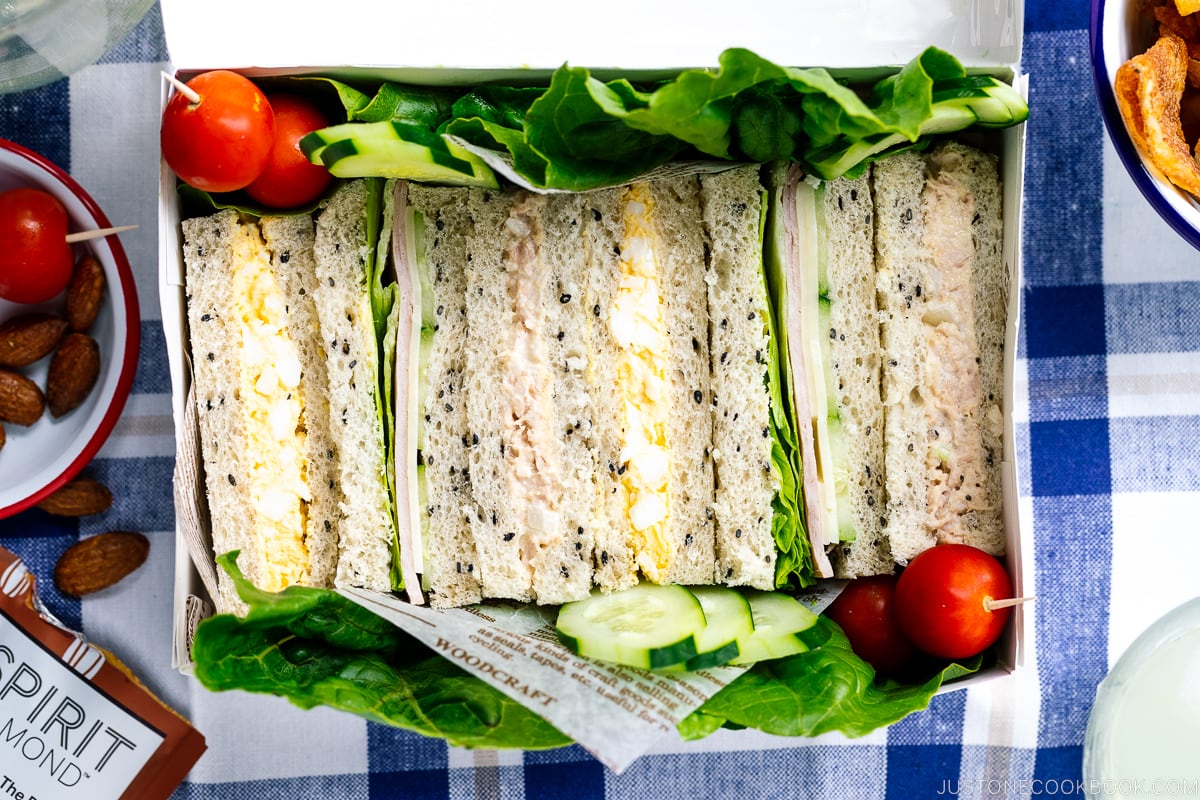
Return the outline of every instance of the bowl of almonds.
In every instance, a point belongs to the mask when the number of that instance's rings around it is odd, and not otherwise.
[[[42,156],[19,145],[0,139],[0,519],[37,503],[71,480],[98,452],[119,420],[133,381],[140,344],[140,313],[133,275],[115,230],[99,206],[66,172]]]

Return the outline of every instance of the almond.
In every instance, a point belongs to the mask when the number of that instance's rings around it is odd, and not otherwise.
[[[88,335],[81,333],[68,333],[52,356],[47,377],[46,399],[53,417],[58,418],[78,407],[86,398],[97,381],[100,370],[100,355],[98,343]]]
[[[46,399],[38,385],[22,374],[6,369],[0,368],[0,420],[24,426],[32,425],[41,417],[46,405]]]
[[[81,258],[77,264],[66,289],[65,304],[67,318],[71,331],[82,332],[87,331],[94,322],[103,300],[105,289],[105,278],[102,266],[94,256],[87,254]]]
[[[82,476],[73,479],[37,503],[37,507],[51,514],[62,516],[77,517],[98,514],[108,509],[113,501],[112,493],[106,486],[93,478]]]
[[[60,342],[67,330],[68,322],[62,318],[40,312],[30,312],[16,316],[0,324],[0,367],[24,367],[48,355]]]
[[[147,558],[150,545],[149,540],[141,533],[125,531],[110,531],[83,539],[70,546],[59,559],[54,569],[54,581],[61,592],[69,596],[78,597],[112,586],[139,567]]]

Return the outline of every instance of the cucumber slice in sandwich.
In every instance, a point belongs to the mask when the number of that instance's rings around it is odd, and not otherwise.
[[[697,654],[697,638],[706,626],[705,614],[697,597],[682,586],[643,583],[625,590],[608,593],[596,591],[588,598],[563,605],[559,611],[556,627],[560,640],[571,650],[583,656],[643,669],[659,669],[682,664]]]

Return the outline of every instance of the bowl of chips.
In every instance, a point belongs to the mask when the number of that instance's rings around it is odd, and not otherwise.
[[[1200,164],[1195,156],[1200,139],[1200,0],[1092,0],[1090,27],[1090,45],[1093,75],[1104,121],[1117,153],[1139,190],[1165,221],[1188,242],[1200,250]]]

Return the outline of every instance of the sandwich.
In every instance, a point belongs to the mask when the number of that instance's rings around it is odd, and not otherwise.
[[[638,181],[582,194],[389,182],[382,217],[368,213],[368,181],[349,182],[316,214],[256,220],[228,211],[184,222],[197,394],[215,551],[241,550],[241,567],[252,583],[271,590],[294,583],[406,590],[410,600],[448,608],[497,599],[555,605],[647,583],[796,589],[822,578],[888,573],[937,541],[964,541],[1001,554],[1002,373],[1007,285],[1000,253],[1001,209],[995,158],[957,143],[881,159],[857,176],[816,182],[792,166],[739,165]]]
[[[997,556],[1004,551],[1000,466],[1003,459],[1003,370],[1008,282],[1002,256],[1002,203],[995,157],[957,142],[945,142],[923,153],[910,151],[876,161],[859,176],[810,183],[793,167],[774,171],[776,249],[786,301],[780,324],[789,334],[797,332],[806,346],[788,348],[798,411],[805,486],[805,517],[821,570],[840,578],[887,573],[941,541],[967,542]]]
[[[382,384],[383,367],[372,302],[375,256],[371,235],[372,189],[368,180],[345,183],[315,215],[253,218],[230,209],[182,221],[188,321],[204,475],[214,552],[240,551],[239,565],[250,582],[274,592],[293,584],[390,589],[394,525]],[[243,608],[226,576],[221,574],[215,603],[220,611]]]
[[[401,528],[400,551],[419,553],[423,582],[434,606],[456,606],[494,598],[557,604],[646,582],[693,585],[722,584],[773,589],[782,581],[812,582],[799,510],[795,449],[779,380],[762,249],[765,200],[757,166],[744,165],[714,173],[664,178],[581,194],[402,185],[395,208],[405,252],[400,294],[422,309],[413,315],[410,421],[415,445],[397,465],[398,484],[407,476],[421,505]]]

